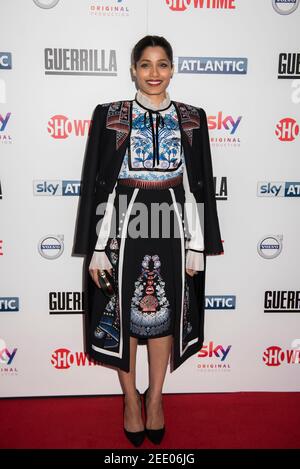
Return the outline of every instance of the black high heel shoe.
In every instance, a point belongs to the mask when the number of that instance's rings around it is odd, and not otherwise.
[[[164,436],[165,432],[165,424],[162,428],[158,429],[149,429],[145,426],[145,433],[148,438],[152,443],[156,444],[160,444]],[[147,419],[147,412],[146,399],[147,393],[149,388],[147,388],[144,394],[144,403],[145,419]]]
[[[141,431],[133,432],[131,432],[125,429],[125,425],[124,428],[123,426],[124,432],[129,441],[136,447],[140,446],[143,442],[145,437],[145,429]],[[124,415],[125,407],[125,397],[124,395],[123,408],[123,413]],[[141,408],[141,398],[140,394],[138,390],[136,390],[138,395],[139,395],[140,405]]]

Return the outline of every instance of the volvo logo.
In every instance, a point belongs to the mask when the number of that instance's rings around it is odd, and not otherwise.
[[[292,13],[297,9],[299,4],[299,0],[272,0],[272,4],[275,11],[280,14],[283,15],[288,15]]]
[[[33,0],[36,5],[41,8],[45,9],[49,9],[54,7],[58,4],[59,0]]]

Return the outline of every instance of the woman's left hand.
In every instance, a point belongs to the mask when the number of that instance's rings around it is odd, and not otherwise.
[[[191,276],[193,277],[195,274],[198,274],[198,271],[190,269],[186,269],[186,273]]]

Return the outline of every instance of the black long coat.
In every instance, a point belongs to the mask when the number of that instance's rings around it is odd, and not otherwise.
[[[99,203],[106,203],[114,187],[119,174],[125,153],[130,141],[132,106],[133,100],[125,100],[97,105],[93,113],[81,180],[81,193],[79,204],[73,251],[74,254],[85,256],[83,269],[86,351],[92,358],[105,364],[129,371],[129,331],[124,331],[123,347],[119,357],[113,357],[95,350],[92,346],[90,336],[91,314],[94,289],[98,288],[91,279],[88,269],[97,239],[96,226],[102,216],[96,215],[96,208]],[[223,250],[216,205],[209,137],[206,114],[203,109],[172,100],[177,112],[186,165],[189,187],[198,203],[204,203],[204,270],[193,276],[193,280],[198,304],[197,330],[192,331],[193,338],[182,354],[178,336],[175,333],[171,358],[171,371],[175,370],[189,357],[201,349],[204,339],[204,315],[206,256],[222,254]]]

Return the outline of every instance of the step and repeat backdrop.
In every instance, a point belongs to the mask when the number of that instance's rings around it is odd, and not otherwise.
[[[207,257],[205,342],[202,349],[173,373],[167,372],[164,392],[300,391],[300,294],[298,270],[300,255],[299,233],[300,159],[300,52],[299,45],[300,1],[293,0],[0,0],[0,163],[0,266],[1,270],[0,307],[0,393],[1,397],[112,394],[122,393],[116,371],[90,361],[84,352],[83,330],[82,257],[72,256],[72,250],[82,165],[92,113],[98,103],[134,98],[136,89],[130,73],[130,54],[135,43],[146,34],[162,35],[172,44],[175,57],[175,73],[168,90],[172,99],[203,107],[208,117],[217,203],[225,255]],[[137,361],[137,385],[142,389],[148,385],[147,346],[139,345]]]

